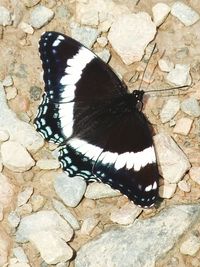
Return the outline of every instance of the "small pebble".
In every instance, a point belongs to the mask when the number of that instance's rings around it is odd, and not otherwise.
[[[157,27],[158,27],[165,21],[167,17],[170,12],[170,8],[167,4],[161,3],[157,3],[157,4],[153,6],[152,10],[153,14],[153,20]]]
[[[10,136],[9,135],[8,131],[1,129],[0,130],[0,142],[3,142],[8,140]]]
[[[111,55],[110,56],[110,51],[107,49],[105,49],[100,52],[95,53],[98,55],[96,56],[98,56],[106,63],[108,63],[109,60]]]
[[[8,100],[14,99],[17,95],[17,91],[16,87],[9,87],[11,88],[8,88],[5,90],[6,94],[7,101]]]
[[[108,41],[106,37],[102,36],[97,38],[97,42],[101,47],[105,47],[107,45]]]
[[[174,63],[170,61],[170,60],[166,58],[163,58],[159,60],[158,63],[160,70],[164,72],[170,72],[174,67]]]
[[[49,170],[56,169],[60,168],[60,164],[58,160],[54,159],[41,159],[36,162],[36,166],[43,170]]]
[[[27,203],[33,193],[33,189],[34,190],[32,186],[28,186],[30,187],[26,187],[25,190],[18,194],[17,201],[17,206],[19,207]]]
[[[38,4],[41,0],[23,0],[23,4],[24,3],[26,7],[30,8]]]
[[[56,211],[69,223],[74,230],[76,230],[80,229],[80,226],[78,221],[72,213],[59,201],[55,199],[53,199],[53,205]]]
[[[43,207],[45,203],[45,198],[41,195],[37,195],[35,194],[31,196],[31,199],[30,199],[33,211],[35,212],[39,210]]]
[[[13,249],[13,254],[17,259],[20,263],[21,262],[28,263],[28,259],[22,247],[16,247],[14,248]]]
[[[112,212],[111,213],[110,217],[111,221],[115,222],[119,224],[126,225],[133,223],[138,216],[139,216],[142,211],[142,209],[141,208],[137,206],[132,203],[128,203],[119,209]]]
[[[166,78],[167,78],[167,81],[178,86],[191,85],[190,66],[186,64],[176,64],[174,69],[171,70],[168,74]]]
[[[3,86],[8,87],[13,85],[13,80],[11,75],[7,75],[4,79],[3,82]]]
[[[200,247],[200,237],[194,236],[196,235],[191,235],[188,239],[181,244],[180,248],[180,252],[185,255],[195,256],[195,254],[199,251]]]
[[[185,135],[185,136],[189,134],[190,131],[192,126],[193,120],[188,118],[182,118],[178,120],[177,119],[176,125],[173,130],[173,133],[184,135]]]
[[[178,184],[179,189],[184,192],[190,192],[191,190],[191,185],[187,182],[183,180],[181,181],[179,181]]]
[[[176,1],[172,6],[171,10],[171,14],[176,17],[186,26],[190,26],[197,22],[199,19],[200,18],[198,13],[195,11],[193,9],[182,2],[178,1]]]
[[[102,32],[108,32],[108,31],[110,28],[112,23],[110,23],[112,22],[107,20],[102,22],[101,22],[98,27],[99,31]]]
[[[200,185],[200,167],[192,167],[189,171],[190,178],[195,182]]]
[[[160,118],[162,123],[164,123],[168,122],[176,115],[180,108],[180,102],[178,98],[171,98],[173,99],[169,99],[164,105],[160,113]]]
[[[33,34],[34,33],[34,29],[33,28],[30,24],[23,22],[22,21],[19,25],[19,28],[24,32],[28,34]]]
[[[40,87],[36,86],[31,86],[29,91],[31,100],[32,100],[36,101],[40,99],[42,94],[42,89]]]
[[[200,115],[200,106],[198,102],[195,98],[191,97],[186,99],[181,103],[181,110],[187,114],[193,117],[199,117]]]
[[[87,47],[91,49],[97,38],[99,34],[98,30],[95,29],[90,27],[82,26],[80,27],[78,24],[74,23],[72,24],[71,25],[71,34],[72,38],[73,38],[85,45]]]
[[[94,183],[90,183],[87,187],[87,189],[85,193],[85,197],[91,199],[98,199],[102,198],[113,197],[121,195],[121,193],[113,189],[109,186],[105,184],[96,182],[92,182]]]
[[[77,176],[77,177],[70,178],[67,174],[63,173],[55,177],[54,183],[54,187],[57,194],[63,201],[66,205],[71,207],[75,207],[78,205],[82,198],[85,192],[86,188],[86,183],[82,178]]]
[[[15,228],[19,225],[20,221],[20,217],[16,211],[13,211],[9,213],[8,217],[8,221],[11,227]]]
[[[70,262],[69,261],[67,262],[61,262],[56,265],[56,267],[69,267]]]
[[[12,17],[10,11],[3,6],[0,6],[0,25],[4,26],[11,25],[12,23]]]
[[[99,219],[98,219],[94,217],[90,217],[85,219],[84,220],[81,227],[81,234],[86,235],[90,235],[99,222]]]
[[[184,59],[184,58],[188,57],[189,51],[188,47],[185,47],[178,49],[176,53],[176,58],[180,59]]]
[[[45,25],[50,21],[51,21],[54,16],[54,12],[50,9],[44,6],[41,5],[34,8],[31,13],[30,20],[30,24],[33,28],[38,29],[39,29]]]
[[[159,195],[161,198],[165,198],[169,199],[172,198],[176,190],[177,185],[175,184],[170,184],[166,183],[166,184],[160,186],[159,189]]]
[[[33,210],[32,207],[32,205],[28,203],[25,204],[21,206],[16,209],[17,213],[21,216],[23,216],[31,214]]]

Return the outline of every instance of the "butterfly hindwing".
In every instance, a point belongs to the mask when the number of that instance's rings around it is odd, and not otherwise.
[[[158,173],[152,137],[152,133],[148,123],[142,112],[138,109],[137,104],[142,101],[143,91],[135,91],[131,94],[127,92],[127,88],[119,79],[109,66],[107,65],[92,52],[78,42],[69,37],[59,33],[53,32],[46,32],[41,38],[39,45],[40,55],[44,72],[45,92],[43,96],[43,100],[39,107],[35,123],[37,130],[43,135],[45,139],[60,144],[59,159],[64,170],[72,177],[76,175],[82,176],[87,181],[94,180],[101,181],[120,191],[127,196],[137,204],[146,207],[151,206],[156,200],[158,193]]]

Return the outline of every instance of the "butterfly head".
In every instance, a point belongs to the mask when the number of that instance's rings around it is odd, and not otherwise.
[[[143,106],[143,99],[144,91],[142,90],[134,90],[132,93],[132,100],[137,109],[141,111]]]

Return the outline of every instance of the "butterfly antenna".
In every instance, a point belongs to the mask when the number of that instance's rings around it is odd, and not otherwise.
[[[162,91],[168,91],[177,89],[184,90],[184,88],[188,88],[193,86],[191,85],[182,85],[184,86],[176,87],[167,88],[159,89],[145,91],[145,93],[157,92]]]
[[[138,90],[142,89],[141,88],[144,77],[145,74],[148,66],[151,58],[154,53],[154,52],[156,48],[156,45],[158,44],[155,43],[152,50],[147,63],[143,72],[139,86],[139,89]]]

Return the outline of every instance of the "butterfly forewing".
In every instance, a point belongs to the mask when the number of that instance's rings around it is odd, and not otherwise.
[[[92,52],[75,40],[62,34],[54,32],[46,32],[41,38],[39,45],[40,55],[44,72],[45,91],[42,102],[39,107],[35,123],[38,131],[43,135],[46,140],[52,141],[60,144],[59,159],[64,170],[68,172],[69,176],[79,175],[83,177],[88,181],[93,180],[99,180],[118,190],[127,196],[137,204],[146,207],[151,206],[156,200],[158,193],[158,173],[152,139],[152,134],[148,123],[145,117],[137,108],[138,101],[141,100],[136,93],[129,94],[126,87],[119,79],[109,66],[107,65]]]

